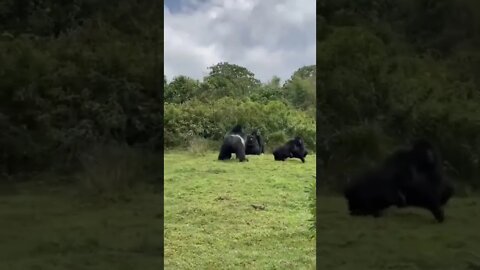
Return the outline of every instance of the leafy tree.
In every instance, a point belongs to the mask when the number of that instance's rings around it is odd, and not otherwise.
[[[165,102],[179,103],[183,103],[191,99],[196,96],[199,88],[199,82],[185,76],[179,76],[174,78],[168,85],[168,87],[164,89],[165,97]]]
[[[247,96],[257,89],[261,84],[259,80],[255,78],[255,76],[252,72],[245,68],[234,64],[230,64],[226,62],[222,62],[207,68],[210,70],[209,75],[204,78],[205,86],[206,84],[209,93],[216,97],[230,96],[232,97]]]
[[[251,100],[262,103],[266,103],[270,101],[277,100],[283,101],[283,90],[280,85],[280,78],[275,76],[271,79],[271,81],[265,84],[260,87],[250,95]]]
[[[294,77],[289,83],[284,86],[284,93],[285,99],[289,101],[294,107],[302,109],[314,108],[316,104],[316,94],[315,79],[311,78],[302,79],[299,75],[298,77]]]
[[[316,78],[316,65],[311,65],[309,66],[304,66],[295,71],[291,77],[284,83],[284,87],[290,83],[294,78],[307,79],[309,78],[314,79]]]

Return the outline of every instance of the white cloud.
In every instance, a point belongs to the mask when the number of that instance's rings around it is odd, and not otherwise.
[[[164,32],[165,38],[164,49],[165,73],[170,81],[176,75],[185,75],[201,80],[208,72],[207,67],[223,61],[243,66],[251,71],[261,80],[265,82],[274,76],[278,76],[284,80],[289,78],[294,71],[302,66],[315,64],[316,28],[315,0],[209,0],[207,1],[194,1],[182,2],[183,6],[178,12],[173,12],[165,5],[164,18]]]

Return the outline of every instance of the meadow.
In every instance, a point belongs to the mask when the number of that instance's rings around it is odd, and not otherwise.
[[[386,211],[384,217],[376,219],[372,217],[352,217],[348,215],[345,201],[342,197],[323,196],[317,200],[319,223],[317,233],[320,243],[317,264],[320,269],[359,270],[366,269],[402,269],[406,270],[429,269],[447,270],[462,269],[480,269],[480,198],[462,198],[454,197],[445,208],[447,218],[443,224],[436,223],[432,215],[427,211],[415,208],[399,209],[391,208]]]
[[[297,159],[288,159],[284,162],[275,162],[270,152],[260,156],[248,156],[249,162],[241,163],[237,160],[217,161],[218,152],[208,152],[204,154],[191,153],[187,151],[168,151],[164,155],[165,172],[164,195],[165,211],[165,269],[315,269],[315,243],[314,232],[310,229],[312,216],[308,207],[309,203],[307,189],[315,180],[315,155],[307,155],[306,164]]]
[[[161,192],[146,186],[140,187],[121,196],[104,197],[86,196],[76,185],[68,184],[32,182],[10,187],[2,185],[0,199],[0,269],[19,270],[54,270],[65,269],[72,270],[87,269],[91,270],[112,269],[118,270],[145,269],[161,269],[163,261],[162,255],[162,213],[160,207],[154,207],[161,205]]]

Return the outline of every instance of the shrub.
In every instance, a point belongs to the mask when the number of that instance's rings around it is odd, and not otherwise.
[[[307,113],[299,111],[280,101],[271,101],[266,104],[259,103],[248,100],[241,100],[225,97],[210,103],[201,102],[197,100],[193,100],[182,104],[177,104],[165,103],[165,110],[164,128],[165,134],[165,146],[168,147],[188,146],[194,138],[202,138],[218,142],[222,140],[225,135],[235,124],[242,124],[248,133],[252,128],[259,129],[264,137],[269,149],[297,135],[301,135],[310,151],[314,152],[316,143],[316,132],[315,119]]]

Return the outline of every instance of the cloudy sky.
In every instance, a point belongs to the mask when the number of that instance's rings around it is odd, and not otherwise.
[[[185,75],[197,79],[201,79],[208,74],[207,68],[220,62],[227,62],[245,67],[251,71],[263,82],[269,81],[275,74],[283,80],[288,79],[294,71],[303,66],[315,64],[316,54],[316,7],[315,0],[164,0],[164,64],[167,80],[171,80],[174,76]]]

